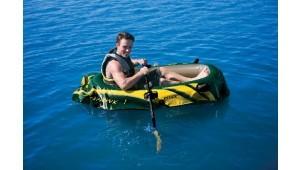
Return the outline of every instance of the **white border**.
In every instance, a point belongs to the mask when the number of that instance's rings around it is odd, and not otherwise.
[[[279,0],[279,19],[278,17],[279,24],[279,86],[279,95],[278,99],[279,103],[279,118],[278,116],[279,124],[278,130],[279,132],[279,169],[300,169],[299,162],[299,155],[300,151],[299,148],[300,142],[299,137],[300,131],[299,127],[300,121],[299,113],[300,99],[299,90],[300,86],[299,82],[300,78],[300,65],[298,61],[300,57],[299,53],[300,47],[300,38],[299,33],[300,29],[299,24],[299,10],[300,10],[298,1],[285,0]]]
[[[0,101],[1,107],[0,130],[1,137],[0,150],[0,169],[23,169],[23,0],[11,0],[9,1],[0,1],[1,8],[0,12],[1,22],[3,22],[0,27],[1,65],[0,77],[1,79],[1,96]],[[299,5],[297,1],[279,0],[279,7],[278,17],[279,25],[279,81],[279,118],[279,169],[300,169],[298,161],[300,152],[299,127],[300,120],[299,115],[299,91],[300,85],[298,80],[300,72],[298,58],[300,58],[299,52],[300,48],[299,24]]]
[[[1,103],[0,132],[1,137],[0,144],[0,169],[23,169],[23,0],[12,0],[10,1],[1,1],[0,4],[1,8],[0,12],[1,22],[0,30],[1,63],[0,80],[1,78],[1,90],[0,105]]]

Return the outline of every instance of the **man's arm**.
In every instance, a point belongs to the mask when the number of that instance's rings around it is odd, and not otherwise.
[[[148,73],[148,68],[146,67],[142,67],[137,73],[130,77],[126,77],[124,73],[122,72],[122,68],[119,62],[112,60],[112,61],[108,63],[107,67],[117,85],[123,90],[126,90],[130,88],[137,83],[139,79]]]

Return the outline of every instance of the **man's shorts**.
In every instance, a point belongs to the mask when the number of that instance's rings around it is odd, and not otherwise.
[[[148,77],[149,82],[151,82],[153,87],[158,86],[160,85],[161,71],[160,73],[159,69],[155,69],[153,70],[147,75]],[[137,85],[134,85],[133,89],[147,89],[145,88],[146,82],[145,76],[141,78],[136,84]]]

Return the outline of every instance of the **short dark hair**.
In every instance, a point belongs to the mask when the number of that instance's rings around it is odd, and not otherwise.
[[[118,34],[116,38],[116,43],[119,43],[121,39],[128,39],[133,41],[134,43],[135,39],[134,36],[131,34],[127,32],[122,32],[118,33]]]

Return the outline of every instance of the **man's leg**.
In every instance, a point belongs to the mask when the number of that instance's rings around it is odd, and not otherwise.
[[[178,81],[180,82],[191,81],[191,78],[186,77],[179,74],[175,72],[173,72],[168,69],[164,67],[160,67],[160,71],[163,78],[164,77],[166,80],[171,81]]]
[[[175,72],[173,72],[168,69],[164,67],[160,67],[161,76],[165,78],[164,82],[165,81],[173,81],[172,84],[174,84],[174,82],[184,82],[191,81],[203,78],[207,76],[208,76],[209,72],[209,69],[206,67],[202,70],[201,71],[197,76],[192,78],[186,77]]]
[[[180,83],[181,82],[177,81],[168,80],[164,78],[160,78],[160,85],[165,86],[163,85],[168,85]]]

